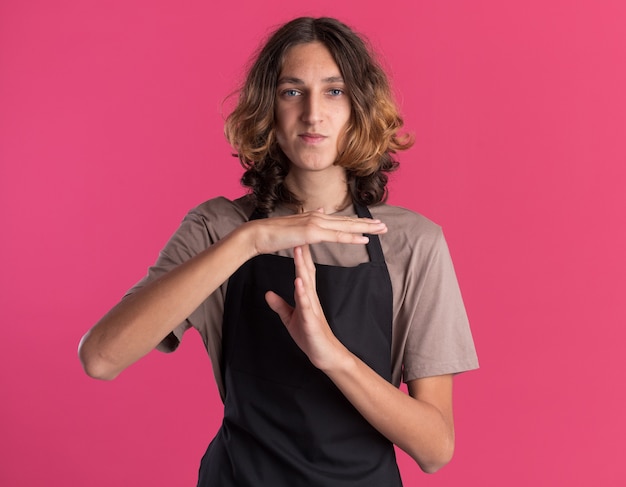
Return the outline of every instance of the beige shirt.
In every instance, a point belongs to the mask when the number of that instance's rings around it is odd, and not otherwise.
[[[478,362],[465,310],[447,245],[440,227],[424,217],[409,210],[389,205],[383,204],[369,208],[372,216],[386,223],[389,232],[379,237],[391,279],[393,292],[392,365],[392,382],[398,387],[402,378],[406,382],[417,378],[461,372],[477,368]],[[253,210],[251,197],[245,196],[234,201],[219,197],[208,201],[189,212],[144,278],[131,289],[128,294],[152,281],[215,243],[246,221]],[[220,393],[223,398],[224,392],[221,376],[221,354],[222,320],[227,281],[213,293],[157,347],[163,351],[173,351],[178,345],[185,331],[192,327],[200,332],[209,355]],[[311,248],[315,263],[339,266],[355,266],[369,260],[365,245],[328,244],[315,244]],[[354,208],[351,206],[335,214],[356,216]],[[290,210],[280,207],[270,217],[290,214]],[[293,252],[287,249],[276,254],[291,257]]]

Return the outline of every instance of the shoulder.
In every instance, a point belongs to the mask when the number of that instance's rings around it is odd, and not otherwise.
[[[382,238],[389,243],[393,242],[392,246],[398,248],[413,249],[417,246],[424,247],[430,247],[434,246],[443,239],[443,232],[441,226],[424,216],[411,210],[402,207],[385,204],[370,207],[370,211],[373,217],[381,220],[388,226],[388,233]]]
[[[182,221],[178,229],[161,252],[167,254],[179,252],[183,249],[185,255],[191,256],[213,244],[242,224],[248,221],[248,216],[252,211],[252,205],[249,197],[245,196],[232,201],[224,197],[217,197],[204,202],[189,211]]]
[[[194,208],[190,210],[186,218],[198,219],[208,222],[230,222],[239,224],[247,220],[254,208],[251,196],[247,195],[234,200],[231,200],[225,197],[217,197],[206,201]]]

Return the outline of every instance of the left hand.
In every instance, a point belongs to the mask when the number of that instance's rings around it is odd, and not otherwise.
[[[322,310],[315,287],[315,269],[308,246],[294,248],[294,258],[296,270],[295,291],[295,308],[291,306],[273,292],[266,293],[266,299],[269,305],[280,317],[293,339],[309,358],[314,365],[326,373],[348,400],[374,428],[413,457],[424,471],[434,472],[450,460],[454,447],[454,426],[452,410],[452,375],[424,378],[411,381],[408,386],[410,395],[406,394],[381,377],[366,364],[352,355],[333,334]]]
[[[294,297],[295,307],[291,307],[285,300],[272,291],[266,293],[266,300],[271,309],[277,313],[295,342],[309,358],[314,366],[323,370],[330,368],[339,359],[343,346],[334,335],[324,315],[316,290],[315,277],[316,272],[308,244],[294,248],[294,260],[296,273]]]

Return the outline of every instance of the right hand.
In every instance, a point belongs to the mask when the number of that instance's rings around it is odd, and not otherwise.
[[[327,215],[320,211],[311,211],[293,215],[260,219],[251,221],[244,226],[251,230],[252,245],[256,254],[266,254],[309,244],[324,242],[331,242],[353,244],[366,244],[369,239],[362,234],[383,234],[387,232],[387,226],[379,220],[366,218]]]

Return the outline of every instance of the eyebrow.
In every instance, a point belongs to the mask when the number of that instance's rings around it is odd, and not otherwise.
[[[304,80],[295,77],[291,77],[287,76],[288,77],[281,77],[276,84],[280,85],[284,84],[305,85]],[[339,76],[333,76],[322,79],[322,82],[327,83],[343,83],[344,81],[343,77]]]

